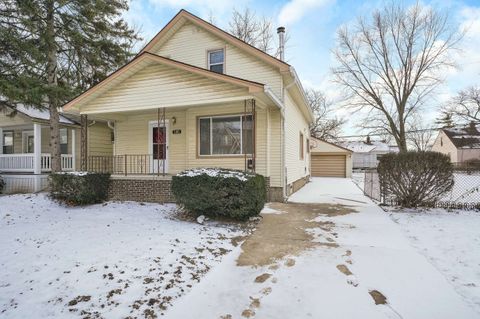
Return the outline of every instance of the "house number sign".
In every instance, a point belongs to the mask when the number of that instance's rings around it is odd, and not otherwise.
[[[176,129],[171,132],[174,134],[181,134],[181,129]]]

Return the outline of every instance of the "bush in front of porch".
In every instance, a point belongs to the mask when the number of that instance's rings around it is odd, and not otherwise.
[[[0,175],[0,194],[2,193],[4,186],[5,188],[5,183],[2,177]]]
[[[67,204],[76,206],[100,203],[107,199],[110,180],[110,173],[76,172],[59,172],[57,173],[53,173],[49,176],[50,192],[50,196],[54,199],[64,202]]]
[[[205,215],[211,217],[226,217],[240,220],[244,220],[259,214],[263,207],[266,199],[266,183],[265,178],[261,175],[240,171],[211,168],[213,169],[194,169],[185,171],[172,178],[172,192],[178,204],[182,205],[185,209],[198,215]]]

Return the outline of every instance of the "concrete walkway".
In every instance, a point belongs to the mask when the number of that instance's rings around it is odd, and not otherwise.
[[[311,182],[291,197],[288,204],[270,204],[262,213],[264,217],[254,234],[227,256],[221,264],[209,272],[193,290],[177,302],[166,314],[166,318],[297,318],[454,318],[478,318],[480,314],[469,307],[448,282],[427,260],[412,248],[395,223],[377,206],[372,202],[348,179],[314,178]]]

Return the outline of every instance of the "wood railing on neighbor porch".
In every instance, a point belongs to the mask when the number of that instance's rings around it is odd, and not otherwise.
[[[118,175],[140,175],[161,174],[163,165],[161,161],[153,160],[153,154],[136,154],[134,155],[125,155],[103,156],[88,156],[87,171],[110,173]]]
[[[34,172],[34,154],[30,153],[21,153],[19,154],[0,154],[0,171],[7,172]],[[61,164],[62,170],[67,171],[73,170],[74,165],[73,160],[73,155],[69,154],[61,154]],[[52,163],[50,154],[44,154],[41,154],[40,161],[41,172],[47,172],[51,171],[51,163]]]

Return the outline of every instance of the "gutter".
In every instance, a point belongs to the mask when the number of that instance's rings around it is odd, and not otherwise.
[[[295,70],[291,65],[289,69],[289,70],[292,77],[294,78],[294,82],[293,82],[287,86],[287,90],[290,86],[290,85],[294,83],[297,84],[300,89],[301,95],[304,101],[305,105],[307,105],[308,112],[312,119],[313,122],[314,116],[314,115],[310,107],[306,96],[305,91],[299,79],[298,75]]]
[[[272,91],[268,85],[265,85],[264,88],[264,92],[274,103],[280,110],[283,118],[284,114],[285,106],[282,100]]]

